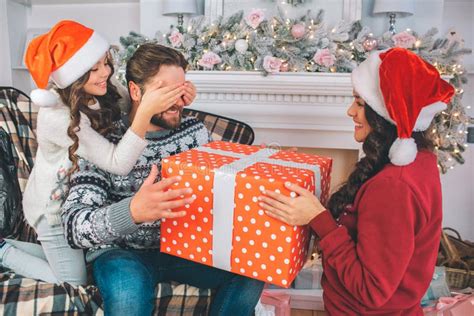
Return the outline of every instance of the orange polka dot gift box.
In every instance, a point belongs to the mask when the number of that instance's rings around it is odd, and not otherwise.
[[[315,193],[324,204],[328,197],[332,159],[319,156],[219,141],[216,141],[162,160],[162,178],[180,175],[183,179],[174,185],[178,188],[192,187],[195,200],[192,204],[173,211],[186,210],[186,216],[176,219],[162,220],[161,233],[161,251],[169,254],[257,279],[283,287],[288,287],[301,269],[306,259],[309,237],[309,226],[290,226],[270,217],[259,207],[258,198],[261,194],[261,190],[272,190],[294,198],[297,194],[288,190],[284,185],[288,181],[299,185]]]

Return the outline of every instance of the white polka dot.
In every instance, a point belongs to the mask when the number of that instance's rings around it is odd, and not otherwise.
[[[236,241],[240,241],[241,240],[240,236],[236,236],[235,239]]]
[[[258,213],[261,217],[262,216],[264,215],[264,211],[263,210],[259,210]]]
[[[198,188],[199,191],[203,191],[203,186],[201,185],[199,185]]]
[[[258,199],[255,195],[252,199],[253,202],[257,203],[258,201]]]
[[[258,175],[257,174],[254,178],[257,180],[259,180],[261,177]]]
[[[253,246],[254,244],[255,246],[255,241],[253,240],[251,240],[250,239],[249,244]]]
[[[282,280],[282,284],[285,285],[287,284],[287,281],[286,280]]]
[[[201,232],[202,230],[203,229],[199,226],[196,227],[198,228],[196,228],[198,232]]]
[[[262,244],[263,249],[264,248],[268,248],[268,243],[264,242]]]
[[[255,271],[251,274],[255,277],[259,276],[257,275],[259,274]]]
[[[244,177],[248,176],[244,173],[242,173],[241,176],[242,178],[246,178]]]
[[[260,253],[257,252],[256,251],[255,256],[257,259],[261,257]]]
[[[193,173],[192,176],[193,179],[197,179],[198,175],[197,177],[197,174]]]
[[[174,221],[172,222],[174,226],[177,226],[177,221]]]
[[[255,224],[256,223],[256,219],[254,218],[253,218],[250,220],[251,224]]]
[[[278,275],[282,274],[282,270],[281,269],[277,269],[276,272]]]
[[[287,257],[285,260],[284,258],[284,263],[288,265],[290,262],[290,261]]]
[[[272,280],[273,280],[271,276],[268,276],[267,279],[267,281],[272,282]]]
[[[177,250],[177,254],[180,255],[182,255],[182,251],[181,250]]]
[[[189,244],[187,243],[185,243],[183,244],[184,248],[188,248],[189,246]]]
[[[178,235],[181,239],[183,236],[184,235],[180,232],[179,231]]]
[[[179,170],[179,175],[184,175],[184,171],[183,170]]]
[[[173,169],[172,168],[168,168],[168,173],[171,173],[169,174],[173,173]]]
[[[201,247],[198,247],[196,248],[197,252],[201,252],[202,251]]]
[[[286,227],[282,225],[280,228],[280,229],[282,232],[286,231]]]
[[[162,242],[166,242],[166,238],[164,237],[162,237],[161,240]]]
[[[296,193],[294,192],[290,192],[290,196],[293,198],[296,197]]]
[[[271,183],[273,183],[275,180],[276,179],[270,178],[269,181]]]
[[[269,257],[271,261],[275,261],[275,259],[276,259],[274,255],[270,255],[270,257]]]
[[[243,199],[244,197],[245,196],[241,193],[239,193],[238,196],[239,199]]]
[[[266,265],[264,264],[262,264],[261,267],[262,270],[266,270]]]
[[[248,227],[243,227],[243,232],[248,232],[249,231]]]
[[[275,192],[279,194],[282,192],[278,189],[276,189]]]
[[[260,191],[265,191],[265,188],[262,184],[259,188]]]
[[[198,212],[202,213],[203,212],[203,208],[202,207],[198,207]]]
[[[207,238],[203,238],[203,243],[207,243],[208,241],[208,239]]]
[[[261,230],[257,229],[256,232],[256,233],[259,237],[262,233]]]
[[[287,243],[291,243],[291,237],[286,237],[286,239],[285,239]]]
[[[168,246],[166,249],[167,252],[170,252],[171,250],[170,246],[169,248]]]
[[[163,159],[163,162],[168,163],[169,161],[169,159]]]
[[[266,221],[264,225],[266,226],[264,227],[268,227],[266,228],[270,227],[270,222]]]
[[[276,238],[277,238],[275,234],[271,234],[271,238],[272,240],[276,240]]]
[[[207,175],[206,174],[205,179],[206,181],[210,181],[210,177]]]
[[[195,235],[191,234],[193,235],[190,236],[192,240],[195,240],[196,239]]]
[[[189,255],[190,259],[194,259],[196,257],[192,254]]]
[[[253,264],[254,263],[250,260],[248,260],[247,263],[248,266],[252,266]]]
[[[241,268],[240,271],[240,273],[245,273],[245,269],[243,268]]]
[[[196,219],[196,216],[195,215],[191,215],[191,219],[194,220]]]
[[[207,223],[208,222],[208,218],[206,217],[204,217],[203,220],[204,223]]]
[[[251,209],[249,205],[247,205],[243,208],[247,211],[251,211],[249,210]]]
[[[246,183],[246,185],[245,185],[247,189],[251,189],[252,187],[250,183]]]
[[[210,199],[208,198],[210,197],[205,196],[204,199],[205,202],[208,203]]]
[[[283,253],[283,248],[281,247],[279,247],[278,246],[277,251],[281,253],[282,251]]]
[[[190,186],[190,183],[189,182],[185,182],[185,186],[188,187]]]
[[[242,253],[247,253],[247,249],[246,248],[242,248]]]
[[[239,258],[235,258],[234,260],[237,264],[238,262],[239,264],[240,260]]]
[[[171,233],[171,229],[169,228],[168,227],[166,231],[168,232],[166,233]]]
[[[202,257],[202,262],[206,262],[208,260],[204,257]]]

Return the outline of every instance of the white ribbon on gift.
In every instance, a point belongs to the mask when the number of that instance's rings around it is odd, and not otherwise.
[[[314,175],[316,187],[316,196],[320,197],[321,191],[321,174],[319,165],[314,165],[268,158],[279,151],[268,148],[262,149],[252,154],[248,155],[201,146],[195,149],[199,151],[226,156],[234,157],[240,159],[214,170],[213,199],[213,247],[212,251],[213,259],[213,266],[227,271],[231,271],[232,234],[233,230],[234,207],[236,179],[237,173],[242,171],[258,162],[266,163],[288,167],[310,170]]]

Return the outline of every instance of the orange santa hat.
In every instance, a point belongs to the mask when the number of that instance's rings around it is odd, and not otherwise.
[[[109,49],[109,44],[103,37],[93,30],[75,21],[64,20],[57,23],[49,32],[34,38],[28,46],[25,58],[25,63],[38,88],[32,91],[30,95],[33,102],[40,106],[55,106],[57,103],[57,95],[45,89],[50,79],[61,89],[66,88],[92,68]]]

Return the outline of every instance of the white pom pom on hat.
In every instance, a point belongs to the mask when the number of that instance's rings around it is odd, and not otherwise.
[[[29,44],[25,58],[25,63],[38,88],[32,91],[30,96],[33,102],[39,106],[55,106],[57,103],[57,95],[46,89],[50,78],[59,88],[66,88],[92,68],[109,49],[109,45],[107,41],[95,31],[80,24],[74,21],[65,20],[59,22],[48,32],[33,39]]]
[[[390,161],[395,165],[402,166],[410,164],[416,159],[417,149],[415,141],[411,136],[413,131],[423,131],[427,129],[436,114],[446,108],[454,93],[454,88],[440,77],[438,70],[411,51],[401,48],[394,48],[387,50],[374,52],[352,72],[352,82],[354,89],[369,106],[379,115],[396,126],[398,138],[394,142],[389,151]]]

